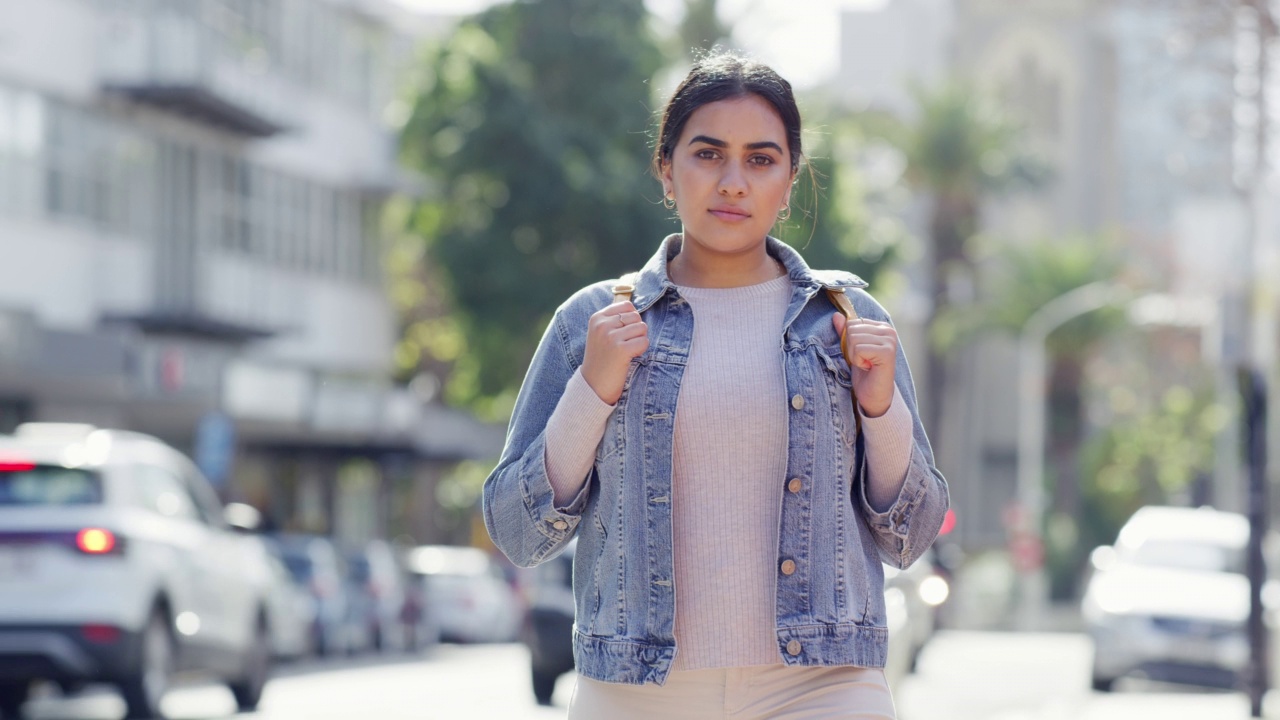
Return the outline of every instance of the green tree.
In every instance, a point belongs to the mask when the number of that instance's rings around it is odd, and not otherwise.
[[[422,79],[401,143],[404,160],[427,175],[435,190],[415,207],[409,222],[427,246],[425,255],[453,303],[448,350],[457,356],[445,391],[447,398],[495,418],[503,415],[553,309],[578,287],[641,266],[672,226],[663,214],[659,185],[647,176],[650,79],[663,62],[649,31],[643,1],[541,0],[496,6],[468,20],[424,59]],[[433,333],[429,328],[405,339],[429,355]],[[413,347],[402,354],[411,361]]]
[[[1094,390],[1094,402],[1103,416],[1100,430],[1087,441],[1082,452],[1082,500],[1078,546],[1085,549],[1113,542],[1121,525],[1139,507],[1150,504],[1192,505],[1201,502],[1213,473],[1216,436],[1233,420],[1230,411],[1215,401],[1213,370],[1200,361],[1200,333],[1186,329],[1166,328],[1117,336],[1113,360],[1103,363]]]

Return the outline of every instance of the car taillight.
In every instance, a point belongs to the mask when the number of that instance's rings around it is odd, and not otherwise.
[[[945,514],[943,523],[938,533],[939,537],[945,535],[953,531],[956,525],[956,515],[954,509],[948,509]]]
[[[36,466],[35,462],[21,458],[10,456],[0,455],[0,472],[24,472],[34,470]]]
[[[103,644],[115,642],[120,639],[121,634],[120,629],[112,625],[96,624],[88,624],[81,627],[82,636],[88,641],[94,643]]]
[[[108,530],[101,528],[87,528],[78,532],[75,539],[77,549],[83,553],[91,555],[98,555],[109,554],[116,551],[120,548],[120,544],[115,534]]]

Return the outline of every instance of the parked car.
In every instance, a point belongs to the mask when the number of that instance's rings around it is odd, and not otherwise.
[[[297,584],[292,575],[281,559],[269,551],[267,556],[270,567],[271,581],[267,605],[270,632],[273,651],[276,657],[284,659],[295,659],[308,656],[314,653],[312,636],[316,610],[309,591]]]
[[[477,548],[433,545],[415,547],[407,554],[407,568],[421,586],[426,608],[426,615],[433,619],[441,640],[460,642],[511,642],[517,639],[522,614],[517,596],[498,566],[486,552]]]
[[[404,575],[394,551],[389,544],[381,540],[375,540],[347,553],[347,573],[348,593],[352,603],[352,612],[358,623],[362,624],[373,648],[380,651],[404,649],[409,643],[404,622],[406,596]]]
[[[557,556],[523,573],[526,611],[522,631],[522,641],[529,647],[532,687],[536,701],[542,705],[550,705],[557,680],[562,675],[574,669],[572,646],[572,630],[575,617],[575,606],[572,585],[572,567],[577,543],[576,538]]]
[[[309,593],[312,605],[311,648],[320,656],[355,653],[369,646],[367,629],[354,615],[351,598],[344,578],[346,573],[342,558],[332,541],[323,536],[307,534],[278,534],[269,537],[271,548],[282,560],[296,583]]]
[[[1129,674],[1160,681],[1231,688],[1249,660],[1245,626],[1249,610],[1249,584],[1245,573],[1245,550],[1250,528],[1244,515],[1205,508],[1143,507],[1122,526],[1115,545],[1096,548],[1091,557],[1093,568],[1082,602],[1083,620],[1095,646],[1091,685],[1098,691],[1111,691],[1117,679]]]
[[[228,683],[241,710],[257,707],[270,671],[268,592],[270,572],[262,543],[229,523],[245,515],[225,509],[208,482],[187,458],[158,439],[141,434],[82,425],[25,424],[12,436],[0,436],[0,715],[17,718],[34,680],[54,681],[68,692],[90,683],[112,683],[121,690],[129,719],[160,717],[160,702],[178,672],[192,671]]]

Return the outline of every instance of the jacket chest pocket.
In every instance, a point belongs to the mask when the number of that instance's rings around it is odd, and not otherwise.
[[[856,437],[855,411],[852,389],[851,371],[838,343],[833,346],[816,346],[815,351],[821,366],[821,375],[831,400],[833,420],[839,432],[841,440],[845,447],[852,450]]]

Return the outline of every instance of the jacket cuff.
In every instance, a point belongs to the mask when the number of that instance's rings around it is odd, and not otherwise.
[[[544,457],[545,453],[545,433],[535,440],[533,451],[526,455],[519,473],[522,502],[526,513],[539,533],[553,542],[546,547],[555,547],[561,540],[566,540],[573,534],[585,508],[588,494],[586,483],[563,509],[557,508],[554,499],[554,490],[546,473]],[[534,562],[540,562],[542,557],[535,557]]]
[[[932,475],[922,452],[913,445],[905,478],[891,505],[885,510],[881,511],[871,504],[867,494],[867,483],[861,483],[861,504],[866,517],[873,530],[886,531],[900,540],[899,550],[905,547],[911,522],[912,515],[923,503]]]

